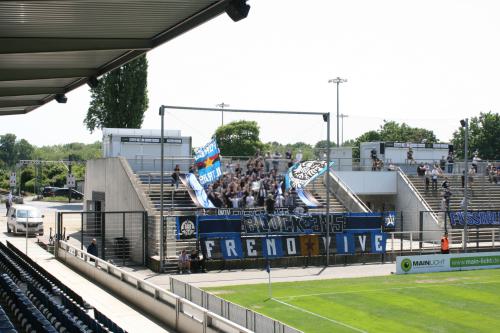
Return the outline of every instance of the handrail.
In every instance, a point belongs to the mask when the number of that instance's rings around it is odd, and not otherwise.
[[[63,241],[58,241],[59,248],[76,257],[81,259],[89,265],[94,267],[130,285],[159,301],[166,303],[175,309],[177,314],[182,313],[203,325],[203,333],[209,327],[217,326],[217,322],[223,323],[232,330],[228,332],[249,333],[253,332],[245,328],[196,304],[171,292],[157,286],[136,276],[101,259]],[[201,318],[185,311],[185,306],[194,309],[202,314]],[[94,262],[89,261],[88,259],[94,260]]]
[[[416,188],[411,181],[401,169],[400,167],[397,167],[397,170],[398,174],[403,180],[411,189],[417,197],[417,198],[427,211],[431,212],[431,215],[435,217],[436,222],[438,221],[438,217],[436,213],[434,211],[429,205]]]
[[[348,194],[352,197],[361,205],[364,210],[365,208],[365,212],[371,212],[371,210],[357,195],[336,173],[335,175],[335,172],[330,171],[325,175],[327,176],[331,175],[332,177],[336,179],[337,183],[345,189]]]

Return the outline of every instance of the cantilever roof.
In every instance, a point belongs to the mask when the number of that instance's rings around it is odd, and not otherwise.
[[[54,99],[56,94],[66,93],[87,82],[89,77],[101,75],[129,61],[155,47],[224,12],[229,0],[41,0],[13,1],[0,1],[0,115],[24,114]]]

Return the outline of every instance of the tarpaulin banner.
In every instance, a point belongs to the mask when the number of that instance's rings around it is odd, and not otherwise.
[[[326,214],[311,214],[297,215],[289,214],[285,215],[279,214],[257,214],[253,215],[216,215],[198,216],[198,231],[200,237],[208,237],[212,234],[217,234],[223,237],[225,233],[240,233],[243,235],[295,235],[318,234],[325,234],[327,222]],[[339,233],[345,230],[371,230],[380,231],[385,222],[386,213],[330,213],[330,233]]]
[[[314,160],[316,161],[305,161],[297,163],[290,167],[285,176],[286,189],[293,188],[304,188],[309,183],[322,174],[327,170],[327,165],[326,161]],[[329,167],[333,166],[334,162],[331,162]]]
[[[500,225],[500,211],[469,211],[467,215],[467,225],[470,227],[486,227],[484,228],[499,227]],[[452,228],[463,228],[465,223],[464,222],[464,215],[463,211],[450,211],[449,215]]]
[[[183,184],[188,190],[188,192],[193,202],[199,208],[216,208],[213,204],[209,199],[204,189],[201,185],[196,178],[194,174],[189,173],[187,174],[181,174],[180,179]]]
[[[233,235],[229,237],[213,238],[204,238],[200,240],[203,253],[206,253],[207,259],[225,259],[258,258],[274,258],[296,256],[314,256],[326,254],[326,237],[318,235],[286,236],[258,236],[240,237]],[[387,235],[383,232],[371,230],[358,230],[354,232],[346,232],[334,235],[330,239],[330,254],[381,253],[385,253],[386,247]]]
[[[201,185],[205,186],[214,182],[221,177],[222,173],[220,161],[219,150],[216,143],[216,139],[212,139],[212,140],[202,147],[198,148],[195,153],[195,163],[197,167],[198,171],[198,175]]]

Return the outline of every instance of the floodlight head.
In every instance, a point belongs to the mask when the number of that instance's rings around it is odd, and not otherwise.
[[[461,121],[460,119],[460,123],[463,128],[465,128],[467,125],[466,120],[462,119]]]
[[[99,80],[94,76],[90,76],[87,82],[87,83],[90,88],[97,88],[99,84]]]
[[[329,116],[331,114],[327,113],[325,113],[322,115],[324,122],[328,122]]]
[[[63,104],[67,102],[67,96],[66,98],[65,94],[57,94],[56,93],[55,98],[58,103],[62,103]]]
[[[248,0],[231,0],[228,4],[225,11],[229,15],[232,20],[236,22],[247,17],[248,13],[249,13],[250,7],[246,2]]]
[[[338,78],[331,79],[327,82],[330,83],[337,83],[335,84],[343,83],[347,82],[347,79],[342,79],[344,78],[336,77]]]

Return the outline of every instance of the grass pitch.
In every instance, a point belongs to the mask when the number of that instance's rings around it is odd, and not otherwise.
[[[382,277],[324,280],[272,284],[272,299],[269,299],[268,284],[207,288],[208,291],[228,300],[274,318],[306,332],[468,332],[500,332],[500,269],[471,271],[404,275],[395,275]]]

